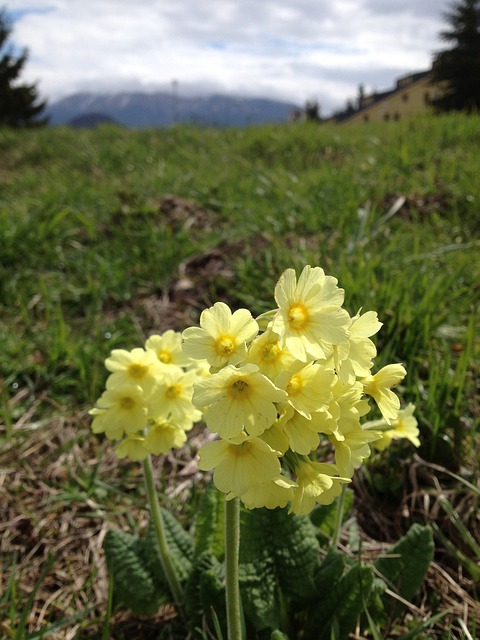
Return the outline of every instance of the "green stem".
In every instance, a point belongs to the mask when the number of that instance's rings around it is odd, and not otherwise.
[[[240,597],[239,586],[239,573],[238,569],[239,563],[240,523],[240,507],[239,498],[238,497],[225,501],[225,560],[226,582],[226,601],[228,636],[228,640],[242,640],[242,631]]]
[[[331,546],[335,548],[338,545],[343,519],[344,506],[346,490],[346,485],[342,484],[341,493],[338,499],[337,505],[335,522],[333,535],[332,536]]]
[[[151,457],[147,456],[143,463],[144,478],[149,505],[154,524],[161,564],[174,601],[181,614],[182,614],[183,595],[183,590],[178,580],[173,564],[172,564],[165,533],[164,525],[157,494],[153,474],[153,469]]]

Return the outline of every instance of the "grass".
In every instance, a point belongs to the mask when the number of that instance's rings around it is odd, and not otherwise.
[[[382,542],[415,520],[437,523],[437,571],[431,572],[416,609],[431,615],[453,609],[435,624],[435,637],[467,639],[480,629],[478,597],[479,404],[479,386],[480,170],[478,117],[457,115],[370,126],[295,125],[223,130],[180,127],[157,131],[41,129],[33,131],[0,130],[0,418],[0,493],[2,573],[0,581],[0,628],[7,637],[35,637],[50,624],[52,637],[101,637],[109,591],[101,553],[101,538],[112,521],[131,529],[146,518],[135,497],[144,490],[135,466],[116,463],[107,445],[89,435],[86,411],[100,394],[105,378],[103,361],[113,347],[132,348],[153,332],[195,323],[202,308],[220,299],[259,313],[271,307],[274,282],[285,267],[319,264],[346,289],[346,308],[353,314],[360,308],[377,310],[384,325],[376,340],[382,357],[377,363],[404,362],[409,373],[401,391],[404,401],[416,403],[423,444],[418,452],[403,446],[375,458],[357,481],[357,514],[365,535]],[[168,619],[169,611],[162,611],[157,621],[134,621],[123,613],[112,614],[111,624],[132,625],[129,637],[147,637],[149,627]],[[187,499],[196,472],[190,470],[180,493],[166,480],[167,500],[188,516]],[[188,465],[188,450],[179,462],[161,458],[159,464],[173,477]]]

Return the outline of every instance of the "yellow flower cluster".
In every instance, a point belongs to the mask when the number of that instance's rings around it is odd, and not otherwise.
[[[181,447],[186,442],[186,433],[202,416],[201,411],[192,405],[193,384],[205,374],[205,363],[188,358],[183,351],[181,334],[170,329],[161,335],[152,335],[146,342],[143,348],[135,348],[131,351],[114,349],[104,363],[110,374],[107,379],[105,390],[90,413],[93,417],[92,426],[93,433],[104,433],[109,440],[120,441],[115,450],[118,457],[127,457],[132,460],[144,460],[149,453],[156,454],[166,453],[172,449]]]
[[[190,327],[183,332],[183,351],[186,356],[210,364],[210,374],[194,383],[192,402],[202,412],[208,428],[219,435],[218,439],[203,446],[199,453],[201,470],[212,470],[215,485],[230,498],[239,497],[248,508],[265,507],[270,508],[290,506],[290,511],[297,514],[308,514],[316,504],[329,504],[341,491],[342,485],[350,481],[356,467],[370,455],[370,444],[378,440],[398,437],[401,432],[397,426],[393,432],[363,428],[361,420],[371,409],[366,395],[374,399],[382,415],[382,425],[395,425],[401,404],[391,388],[402,380],[407,372],[401,364],[387,365],[373,375],[372,370],[376,347],[370,338],[382,327],[374,311],[351,317],[343,307],[344,291],[337,286],[337,280],[318,267],[305,266],[298,280],[294,269],[286,269],[274,289],[277,308],[255,319],[247,309],[239,309],[233,313],[226,304],[219,302],[202,312],[199,327]],[[325,462],[328,446],[333,452],[335,462]]]
[[[274,292],[277,308],[255,319],[247,309],[232,310],[220,301],[202,312],[199,327],[189,327],[181,334],[172,330],[150,337],[142,348],[113,350],[105,362],[109,374],[104,392],[91,411],[93,431],[117,442],[116,455],[142,461],[149,454],[160,454],[182,446],[192,425],[202,419],[219,438],[201,447],[199,468],[212,471],[215,485],[230,498],[239,497],[248,508],[288,506],[296,514],[308,514],[316,504],[330,504],[371,452],[371,445],[380,450],[396,438],[407,438],[416,446],[420,445],[413,404],[400,411],[400,402],[392,389],[407,374],[402,364],[390,364],[372,374],[376,348],[371,338],[382,326],[373,310],[353,317],[343,308],[344,294],[334,277],[326,275],[320,267],[305,266],[297,281],[295,270],[287,268],[278,281]],[[374,400],[383,418],[361,423],[370,410],[369,397]]]

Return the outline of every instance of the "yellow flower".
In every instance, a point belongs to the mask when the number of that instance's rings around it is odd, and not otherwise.
[[[132,435],[125,439],[116,447],[115,452],[118,458],[128,457],[131,461],[139,461],[143,460],[148,456],[148,452],[144,446],[145,441],[143,437]]]
[[[301,459],[295,466],[297,488],[294,489],[294,495],[289,512],[299,515],[305,515],[311,512],[316,503],[325,505],[331,503],[340,493],[342,484],[350,482],[349,478],[337,476],[338,471],[335,465],[327,463],[316,463],[307,459],[303,461]]]
[[[351,334],[349,338],[350,346],[349,360],[352,362],[354,371],[357,376],[361,377],[369,375],[373,364],[372,360],[377,354],[376,347],[369,338],[377,333],[383,325],[378,319],[377,313],[373,311],[369,311],[361,316],[359,311],[352,321],[349,330]]]
[[[388,425],[397,418],[400,406],[400,402],[397,396],[391,391],[391,387],[399,383],[406,376],[406,371],[402,364],[391,364],[385,366],[374,375],[370,375],[362,379],[365,393],[373,397]]]
[[[285,389],[288,395],[288,402],[300,413],[307,418],[311,418],[312,413],[325,409],[332,398],[332,394],[331,390],[336,378],[333,369],[327,369],[323,365],[315,363],[310,363],[305,366],[304,363],[297,363],[288,371],[282,372],[275,381],[276,385],[281,388]]]
[[[204,360],[193,360],[192,358],[191,363],[192,363],[189,368],[195,370],[197,374],[198,378],[205,378],[210,376],[211,374],[210,366],[207,360],[203,359]]]
[[[163,368],[162,376],[158,378],[158,385],[154,393],[150,399],[149,405],[151,416],[157,420],[172,418],[173,422],[178,422],[182,424],[190,422],[195,422],[201,419],[201,412],[192,405],[193,387],[194,383],[199,379],[196,370],[186,371],[175,365]]]
[[[153,335],[148,338],[145,344],[146,351],[153,351],[156,355],[160,363],[167,365],[174,365],[184,367],[191,365],[191,360],[185,354],[182,348],[182,337],[181,333],[172,330],[168,330],[160,335]]]
[[[144,446],[147,451],[156,455],[168,453],[172,448],[179,448],[185,443],[187,438],[185,431],[174,424],[166,421],[161,421],[153,424],[150,428],[144,442]]]
[[[223,440],[219,440],[208,443],[199,449],[199,468],[203,470],[214,469],[213,478],[215,486],[222,492],[227,494],[231,497],[239,496],[245,493],[254,485],[266,483],[280,475],[280,464],[277,453],[272,450],[267,444],[260,439],[254,437],[249,439],[239,438],[235,443]]]
[[[404,409],[399,411],[397,419],[392,425],[393,428],[387,433],[390,433],[394,439],[399,438],[407,438],[414,446],[419,447],[420,445],[418,423],[413,413],[415,410],[415,404],[409,403]]]
[[[280,372],[288,368],[294,363],[295,359],[293,355],[285,348],[280,348],[278,340],[278,335],[269,329],[253,340],[248,350],[247,362],[255,364],[259,367],[259,371],[274,381]]]
[[[318,447],[319,443],[318,426],[317,415],[321,417],[321,414],[314,414],[313,419],[309,419],[292,409],[290,417],[281,423],[282,430],[287,439],[290,449],[295,452],[300,454],[307,455],[312,451]]]
[[[360,427],[360,418],[370,411],[368,400],[362,397],[363,393],[363,385],[358,381],[350,385],[346,384],[338,379],[332,390],[333,394],[333,399],[323,417],[322,424],[318,430],[322,433],[333,434],[337,440],[344,440],[343,432]]]
[[[334,346],[334,355],[333,360],[336,371],[342,381],[346,383],[353,383],[357,377],[364,377],[368,376],[373,365],[373,360],[377,353],[375,345],[369,338],[380,330],[382,323],[378,321],[377,313],[373,311],[369,311],[362,315],[358,312],[356,316],[352,318],[349,328],[350,335],[347,342]]]
[[[274,450],[278,452],[282,455],[289,449],[290,445],[289,439],[285,433],[283,422],[295,412],[292,407],[286,403],[278,403],[277,409],[279,416],[272,425],[263,432],[259,437],[265,442]]]
[[[94,416],[92,423],[92,432],[97,433],[105,433],[106,437],[113,440],[120,439],[126,433],[133,433],[144,429],[147,422],[147,410],[142,389],[138,386],[132,385],[123,385],[122,387],[112,388],[107,388],[97,402],[97,407],[89,411],[89,414]]]
[[[414,446],[419,447],[420,445],[418,423],[413,413],[415,410],[415,404],[409,403],[404,409],[399,411],[397,419],[391,424],[392,428],[381,432],[381,439],[374,443],[375,448],[382,450],[388,446],[394,439],[404,438],[409,440]],[[382,421],[377,421],[368,424],[368,426],[373,428],[386,424]]]
[[[349,315],[341,306],[344,299],[344,290],[337,288],[337,279],[325,275],[323,269],[307,265],[303,270],[297,283],[295,271],[289,268],[282,274],[275,288],[275,299],[279,308],[271,326],[272,330],[279,335],[279,344],[281,348],[285,347],[299,360],[304,361],[326,358],[332,354],[333,345],[346,341],[348,337]]]
[[[253,485],[244,493],[240,497],[243,503],[248,509],[261,508],[263,507],[268,509],[283,508],[293,499],[293,489],[297,486],[296,483],[282,475],[279,475],[268,482]]]
[[[156,376],[160,370],[160,364],[154,352],[145,350],[140,348],[135,348],[130,351],[119,349],[112,350],[110,357],[105,360],[105,365],[108,370],[112,372],[108,379],[108,384],[111,388],[124,386],[126,384],[134,384],[140,386],[147,396],[153,391],[156,384]]]
[[[344,427],[341,432],[343,434],[341,439],[337,438],[335,434],[330,434],[329,439],[335,447],[335,462],[341,475],[351,477],[356,467],[360,466],[365,458],[369,457],[371,452],[369,444],[377,440],[381,437],[380,433],[375,431],[365,430],[359,424],[355,426]]]
[[[184,340],[183,349],[186,355],[196,359],[206,359],[213,368],[220,368],[227,364],[237,364],[245,360],[247,351],[246,343],[251,341],[257,334],[259,329],[258,324],[247,309],[239,309],[232,314],[230,309],[224,302],[217,302],[210,308],[203,311],[200,317],[200,327],[192,327],[185,329],[182,335]]]
[[[277,409],[274,403],[286,400],[286,393],[277,387],[266,377],[259,372],[257,365],[247,364],[237,368],[231,364],[209,377],[195,384],[193,398],[193,404],[198,407],[205,407],[204,416],[207,425],[210,430],[219,433],[222,438],[231,439],[245,432],[250,435],[257,436],[271,426],[277,417]]]

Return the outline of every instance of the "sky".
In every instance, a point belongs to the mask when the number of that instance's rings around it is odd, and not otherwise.
[[[17,48],[27,47],[30,55],[21,77],[21,81],[36,83],[41,97],[51,102],[77,92],[115,93],[125,91],[174,91],[183,96],[205,95],[216,93],[277,99],[303,106],[310,100],[318,101],[323,116],[344,107],[347,100],[356,98],[361,83],[367,92],[386,90],[393,87],[397,78],[412,72],[429,69],[435,52],[444,48],[438,33],[448,27],[443,14],[452,6],[450,0],[7,0],[0,0],[14,24],[10,41]]]

